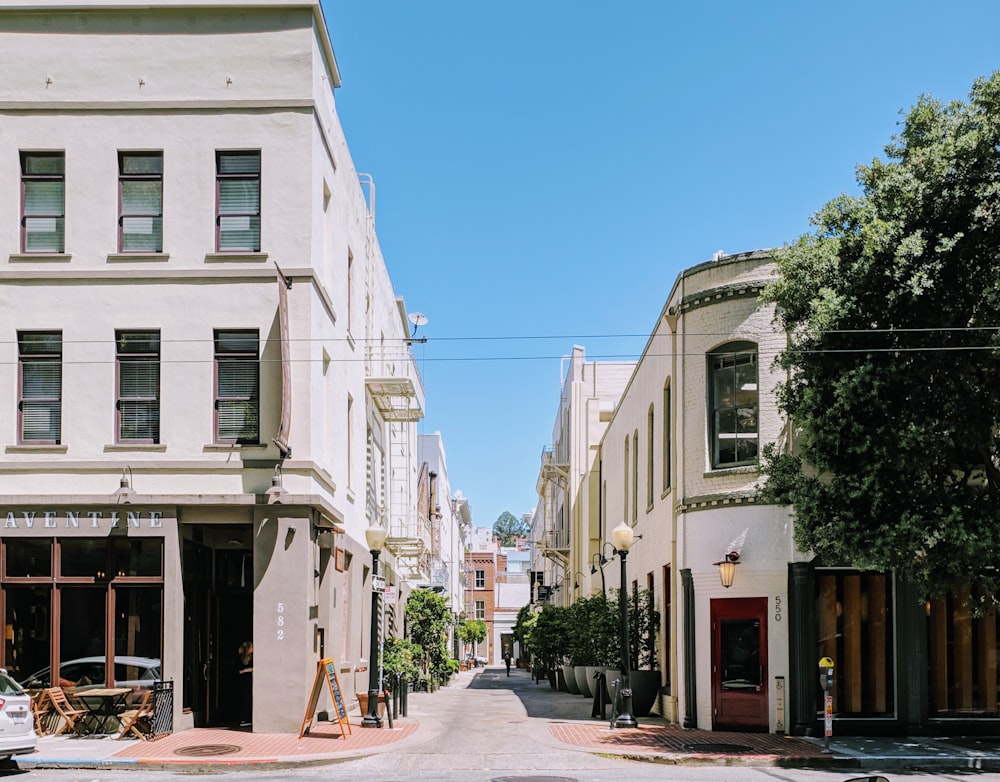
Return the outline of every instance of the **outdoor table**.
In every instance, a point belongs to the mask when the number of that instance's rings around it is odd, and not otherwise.
[[[106,734],[115,732],[121,727],[117,716],[124,710],[128,695],[133,691],[129,688],[98,688],[75,692],[75,696],[79,702],[83,704],[87,711],[87,715],[80,721],[79,734]]]

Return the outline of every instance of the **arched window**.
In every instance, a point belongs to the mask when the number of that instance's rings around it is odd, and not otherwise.
[[[646,477],[647,489],[647,509],[652,509],[654,502],[654,406],[651,404],[648,411],[647,420],[647,473]]]
[[[636,429],[633,434],[633,449],[632,491],[632,518],[633,526],[638,519],[638,477],[639,473],[638,464],[639,459],[638,432]]]
[[[662,490],[664,494],[671,486],[671,391],[669,378],[663,387],[662,424]]]
[[[630,438],[626,435],[624,442],[624,453],[623,500],[624,503],[622,521],[627,521],[629,517],[629,479],[630,471],[629,467],[630,457]]]
[[[749,342],[733,342],[720,347],[708,354],[709,430],[713,467],[720,468],[755,463],[758,453],[758,357],[756,344]]]

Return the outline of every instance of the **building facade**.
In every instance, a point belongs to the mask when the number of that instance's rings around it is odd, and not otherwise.
[[[7,81],[0,103],[0,308],[7,333],[0,341],[0,418],[5,445],[0,453],[0,606],[6,626],[1,664],[20,677],[79,657],[140,655],[162,660],[162,678],[173,683],[173,729],[235,723],[237,649],[246,640],[255,645],[253,730],[298,731],[318,659],[334,658],[347,698],[368,685],[356,668],[368,657],[372,578],[365,528],[382,525],[390,537],[379,564],[390,585],[421,572],[412,543],[417,536],[416,423],[423,415],[423,389],[409,347],[410,332],[404,303],[392,289],[361,182],[337,119],[334,97],[339,75],[319,2],[217,3],[202,6],[152,2],[64,3],[44,1],[0,9],[0,62]],[[107,666],[107,683],[123,677]]]

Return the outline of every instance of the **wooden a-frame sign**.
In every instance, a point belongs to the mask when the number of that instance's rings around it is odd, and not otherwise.
[[[312,726],[319,698],[325,681],[334,703],[334,709],[341,732],[344,738],[351,733],[351,727],[348,719],[346,706],[333,659],[328,658],[318,661],[316,673],[308,701],[305,715],[300,730],[299,739],[308,734]]]

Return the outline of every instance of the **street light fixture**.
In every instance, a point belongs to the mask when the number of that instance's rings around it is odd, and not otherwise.
[[[739,561],[740,555],[738,551],[729,551],[722,560],[713,564],[719,568],[721,585],[725,588],[730,588],[734,581],[736,565],[740,564]]]
[[[603,568],[609,561],[604,555],[605,547],[612,546],[612,558],[614,555],[614,548],[611,543],[605,542],[602,547],[601,551],[594,554],[591,559],[592,563],[590,570],[592,576],[600,570],[602,589],[602,596],[606,597],[606,589],[605,578]],[[597,564],[594,563],[596,558]]]
[[[365,536],[372,555],[372,598],[369,677],[367,712],[362,721],[362,726],[381,728],[382,721],[378,713],[378,699],[380,686],[379,677],[381,655],[379,647],[379,620],[381,591],[378,587],[379,573],[378,561],[380,553],[385,544],[387,533],[383,527],[373,525],[366,529]]]
[[[629,629],[627,603],[627,581],[626,562],[628,551],[634,540],[634,531],[623,521],[611,533],[614,546],[621,559],[621,580],[619,594],[619,602],[621,629],[621,676],[622,680],[621,697],[621,710],[615,720],[615,728],[637,728],[637,722],[632,713],[632,695],[629,671]]]

